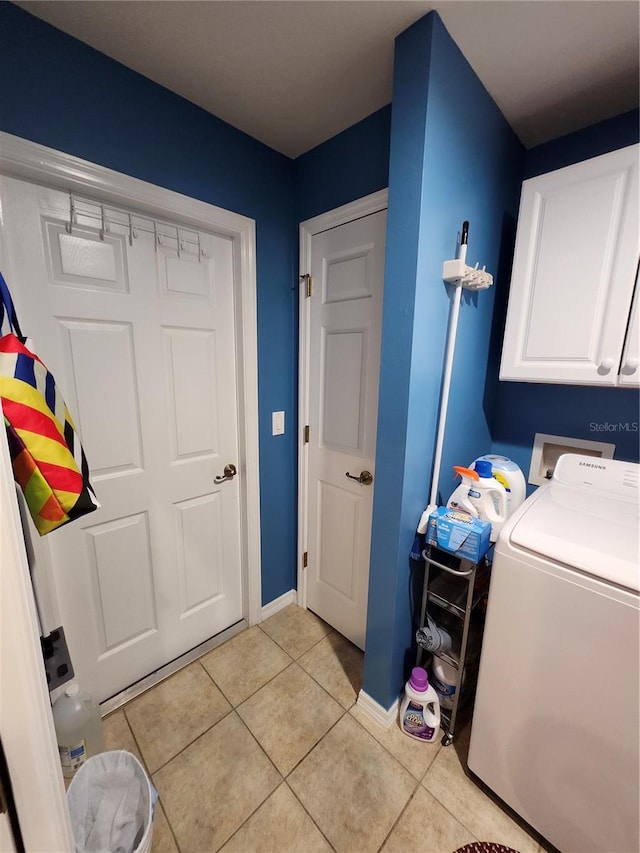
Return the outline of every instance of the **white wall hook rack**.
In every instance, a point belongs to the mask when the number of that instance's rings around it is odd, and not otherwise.
[[[493,285],[493,276],[485,270],[484,266],[480,270],[477,263],[475,267],[468,266],[462,258],[445,261],[443,265],[443,280],[448,283],[459,285],[466,289],[473,290],[485,289]]]

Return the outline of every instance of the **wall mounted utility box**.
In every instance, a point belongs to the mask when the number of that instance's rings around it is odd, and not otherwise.
[[[575,453],[603,458],[613,458],[615,448],[614,444],[600,442],[553,435],[535,433],[534,443],[528,479],[529,484],[539,486],[551,477],[557,461],[562,454],[569,453]]]

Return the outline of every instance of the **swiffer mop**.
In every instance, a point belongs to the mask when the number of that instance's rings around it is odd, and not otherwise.
[[[429,502],[420,519],[411,551],[410,558],[416,560],[421,559],[425,543],[424,539],[430,514],[437,508],[437,495],[449,397],[462,289],[478,290],[490,287],[493,283],[493,277],[483,269],[478,270],[478,264],[473,268],[466,265],[469,223],[465,220],[462,225],[460,244],[457,259],[443,262],[443,280],[454,285],[455,288],[449,323],[445,361],[440,403],[438,426]]]

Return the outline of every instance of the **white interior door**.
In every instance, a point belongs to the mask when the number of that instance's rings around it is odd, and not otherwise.
[[[313,282],[309,314],[309,422],[307,518],[307,606],[361,648],[364,648],[366,623],[377,420],[386,213],[386,209],[314,235],[311,244],[311,273]]]
[[[54,373],[81,435],[101,509],[48,535],[61,616],[78,678],[101,702],[242,618],[242,578],[239,474],[232,479],[215,482],[229,462],[240,471],[238,452],[238,418],[232,246],[229,237],[163,227],[160,239],[153,232],[153,221],[144,217],[127,218],[107,211],[107,227],[93,216],[100,206],[77,206],[75,224],[69,234],[69,195],[5,177],[0,184],[8,280],[25,333],[34,340],[36,351]]]

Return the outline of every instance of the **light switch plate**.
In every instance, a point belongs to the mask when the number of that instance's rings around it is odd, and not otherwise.
[[[272,412],[272,436],[281,435],[285,433],[285,411],[278,411],[276,412]]]

